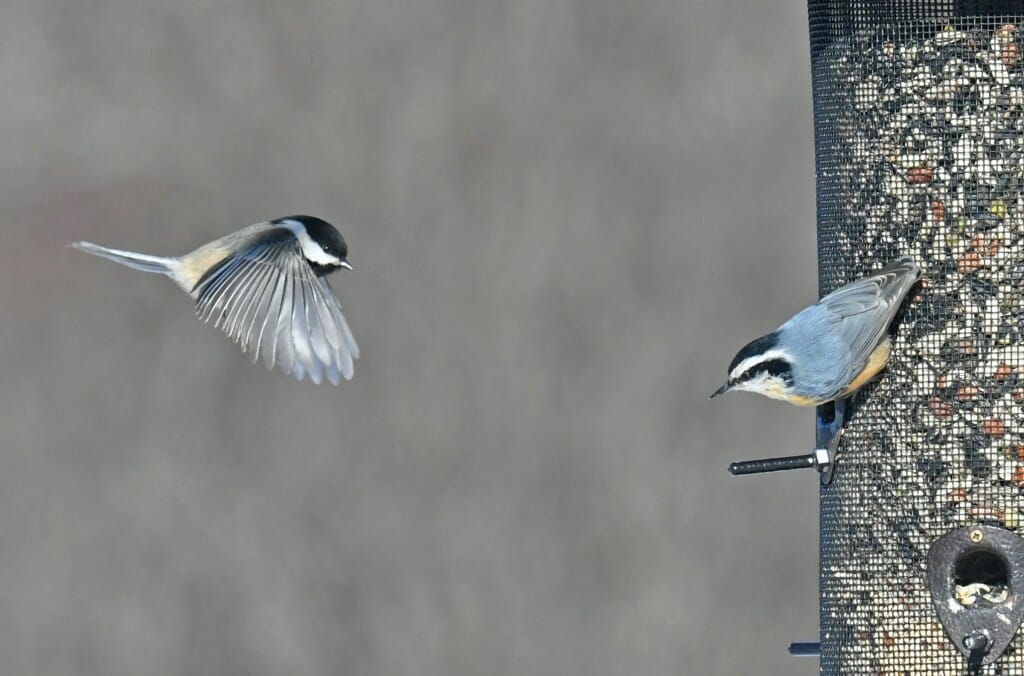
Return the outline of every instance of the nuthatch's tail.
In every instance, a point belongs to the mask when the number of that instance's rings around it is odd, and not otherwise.
[[[909,256],[904,256],[887,265],[873,277],[878,280],[881,295],[892,308],[889,318],[889,322],[895,314],[909,290],[921,279],[923,272],[920,266]]]
[[[173,258],[155,256],[107,248],[89,242],[82,241],[70,243],[73,248],[108,259],[132,268],[148,272],[174,276],[177,265],[177,260]]]

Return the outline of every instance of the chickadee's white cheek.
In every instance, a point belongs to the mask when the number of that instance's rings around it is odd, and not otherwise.
[[[303,248],[303,253],[306,258],[312,262],[324,265],[337,265],[339,261],[335,256],[329,254],[319,247],[312,243],[304,243]]]
[[[336,265],[340,262],[338,258],[326,252],[309,236],[305,226],[298,222],[293,220],[288,219],[281,222],[281,224],[291,230],[294,234],[301,247],[303,256],[311,262],[323,265]]]

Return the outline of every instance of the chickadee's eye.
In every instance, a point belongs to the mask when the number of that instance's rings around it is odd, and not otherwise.
[[[323,251],[328,252],[328,247],[326,244],[322,244],[321,247]]]

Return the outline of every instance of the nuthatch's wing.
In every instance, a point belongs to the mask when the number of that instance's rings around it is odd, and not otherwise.
[[[821,299],[818,304],[829,311],[835,318],[833,329],[837,335],[850,348],[851,364],[863,368],[872,353],[882,340],[908,292],[921,277],[921,268],[909,257],[902,257],[876,273],[842,287]]]
[[[359,357],[358,348],[332,289],[323,277],[318,277],[302,257],[298,243],[290,231],[283,229],[272,229],[252,238],[249,245],[213,266],[196,284],[192,292],[197,304],[197,313],[205,322],[211,319],[255,361],[262,355],[267,368],[276,366],[300,380],[307,374],[318,384],[325,374],[330,383],[338,384],[340,377],[352,378],[353,360]]]

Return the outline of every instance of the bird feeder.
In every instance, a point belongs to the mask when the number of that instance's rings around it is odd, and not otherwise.
[[[794,651],[819,654],[822,674],[1024,674],[1024,539],[1024,242],[1024,2],[809,0],[816,158],[819,290],[823,295],[903,255],[913,256],[925,273],[894,325],[892,358],[882,377],[862,390],[847,407],[842,434],[825,449],[789,464],[825,468],[820,493],[820,645],[796,644]]]
[[[1019,629],[1024,602],[1021,519],[1024,514],[1024,93],[1021,34],[1024,29],[1024,2],[809,1],[817,177],[819,289],[824,294],[902,255],[912,255],[925,270],[922,286],[894,327],[893,354],[886,374],[854,399],[835,453],[833,478],[821,488],[820,575],[821,669],[823,674],[1024,674],[1024,647]]]

